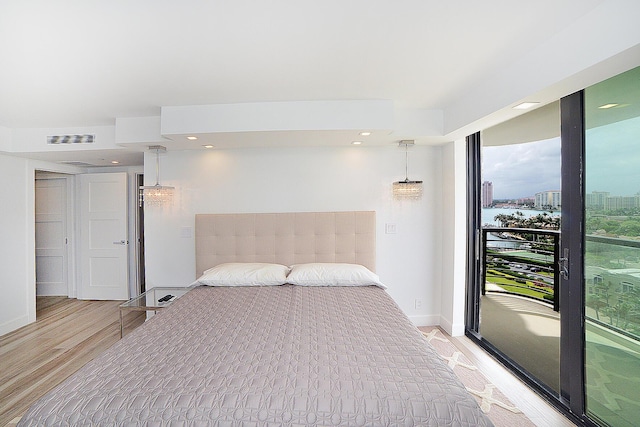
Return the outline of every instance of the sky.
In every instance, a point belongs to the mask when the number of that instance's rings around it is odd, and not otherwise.
[[[612,196],[630,196],[640,193],[640,117],[634,118],[587,130],[586,139],[586,192],[599,191],[605,191],[610,192]]]
[[[538,192],[560,190],[561,175],[560,138],[553,138],[548,140],[510,145],[482,147],[482,181],[489,181],[493,183],[493,199],[514,199],[532,197]]]
[[[534,196],[535,192],[561,190],[561,168],[560,137],[547,140],[510,145],[482,147],[482,181],[491,181],[493,185],[493,199],[514,199]],[[616,122],[588,130],[586,134],[586,172],[585,177],[586,193],[597,191],[607,191],[613,196],[631,196],[640,193],[640,116],[630,119]]]

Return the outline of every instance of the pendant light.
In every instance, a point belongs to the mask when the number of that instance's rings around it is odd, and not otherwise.
[[[396,182],[393,183],[393,190],[394,198],[399,199],[421,199],[423,192],[423,181],[413,181],[408,179],[408,148],[416,143],[412,140],[403,140],[399,142],[399,146],[405,148],[405,180]]]
[[[156,184],[152,186],[139,186],[139,203],[141,207],[144,204],[148,206],[156,206],[167,205],[172,202],[173,198],[174,187],[166,186],[161,186],[159,183],[159,152],[166,152],[166,147],[157,145],[155,146],[149,146],[149,150],[156,152]]]

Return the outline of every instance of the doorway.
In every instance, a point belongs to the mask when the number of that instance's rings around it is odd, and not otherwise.
[[[35,252],[36,274],[36,296],[69,296],[73,294],[71,275],[73,269],[71,263],[72,259],[69,242],[72,234],[72,211],[70,207],[71,195],[71,177],[64,174],[36,171],[35,180]]]
[[[481,132],[481,199],[480,248],[481,288],[478,333],[484,340],[507,358],[529,378],[556,395],[560,393],[560,327],[559,284],[555,255],[559,246],[561,205],[561,170],[560,115],[559,102],[554,102]]]
[[[536,195],[534,203],[553,207],[557,198],[560,202],[561,221],[558,243],[527,241],[524,235],[536,235],[540,230],[531,230],[523,215],[498,215],[498,229],[484,226],[481,218],[482,206],[490,193],[488,179],[483,192],[481,161],[483,137],[491,141],[491,132],[478,133],[468,137],[468,205],[469,209],[468,294],[466,333],[576,422],[587,425],[632,426],[640,419],[640,235],[640,106],[640,66],[561,99],[559,105],[561,182],[558,197],[551,193],[541,199]],[[548,258],[550,268],[554,268],[553,295],[547,296],[557,311],[557,321],[549,310],[534,321],[525,319],[522,303],[531,298],[520,296],[514,303],[513,288],[529,288],[532,281],[545,285],[539,274],[546,268],[537,262],[539,257],[523,256],[517,252],[539,252]],[[527,351],[521,351],[531,334],[543,326],[547,331],[539,341]],[[503,304],[497,309],[494,303],[496,286]],[[541,372],[536,372],[535,364],[549,363]],[[537,164],[541,171],[549,163],[541,159]],[[535,260],[536,273],[534,277],[530,260]],[[503,339],[515,329],[515,338]],[[508,229],[512,223],[522,228],[518,230]],[[558,334],[545,327],[552,325]],[[489,243],[493,238],[499,245]]]
[[[136,211],[136,268],[138,288],[137,291],[140,294],[146,291],[145,270],[145,257],[144,234],[144,204],[143,204],[140,196],[138,194],[138,201]],[[140,187],[144,186],[144,174],[136,174],[136,191],[139,191]]]

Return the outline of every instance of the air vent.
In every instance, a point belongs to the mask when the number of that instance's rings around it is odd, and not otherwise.
[[[47,144],[74,144],[93,143],[96,135],[84,134],[82,135],[56,135],[47,137]]]

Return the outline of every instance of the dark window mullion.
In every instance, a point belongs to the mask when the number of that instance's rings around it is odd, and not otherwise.
[[[560,284],[561,340],[560,373],[561,398],[569,407],[573,413],[582,416],[584,412],[584,351],[585,347],[584,334],[584,165],[585,144],[584,139],[584,99],[583,90],[561,99],[561,107],[562,207],[561,236],[561,257],[568,251],[568,277],[562,277]]]
[[[481,146],[480,131],[466,137],[467,149],[467,215],[468,219],[467,232],[467,291],[465,329],[477,334],[479,330],[480,280],[482,276],[480,250],[480,234],[481,208],[480,193],[481,171]]]

